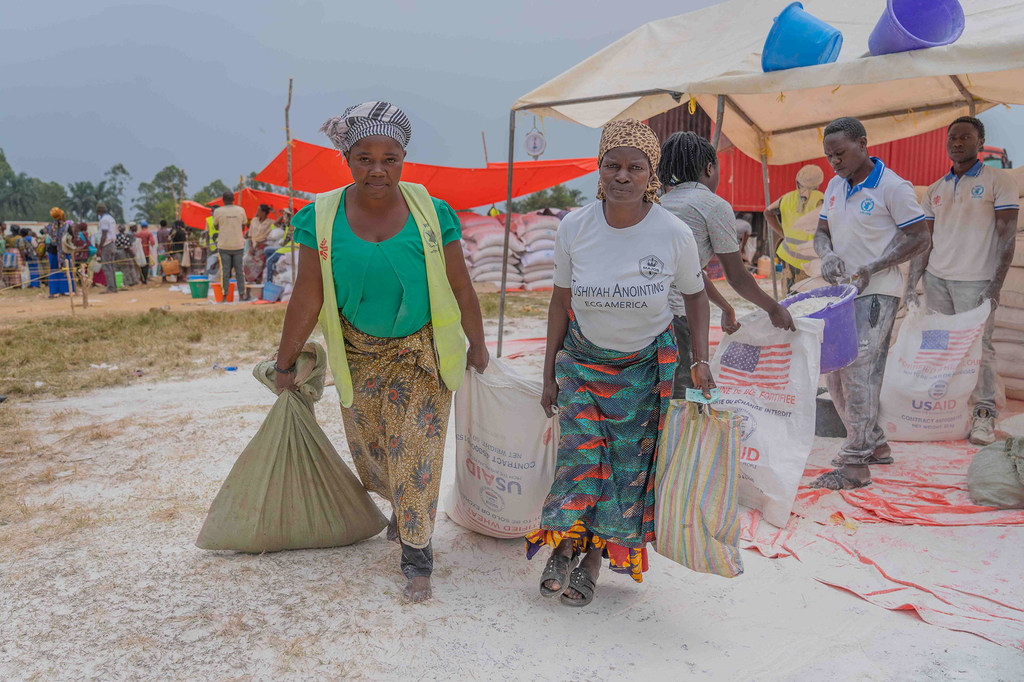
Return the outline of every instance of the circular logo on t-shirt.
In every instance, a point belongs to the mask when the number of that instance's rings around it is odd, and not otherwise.
[[[862,213],[870,213],[873,209],[876,203],[871,199],[866,199],[861,202],[860,207]]]
[[[972,187],[971,192],[972,197],[979,198],[983,197],[985,190],[984,185],[979,184]]]
[[[663,271],[664,267],[664,263],[661,259],[654,255],[650,255],[643,258],[639,261],[639,271],[641,275],[647,279],[652,279]]]

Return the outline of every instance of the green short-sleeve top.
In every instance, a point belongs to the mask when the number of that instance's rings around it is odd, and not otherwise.
[[[419,230],[412,216],[395,236],[378,243],[369,242],[355,235],[351,228],[344,210],[344,193],[333,225],[332,248],[332,267],[338,308],[341,315],[362,332],[377,337],[404,337],[417,332],[431,320],[424,251]],[[302,208],[292,219],[296,242],[317,251],[315,201]],[[446,202],[432,197],[445,245],[461,238],[460,222],[455,212]]]

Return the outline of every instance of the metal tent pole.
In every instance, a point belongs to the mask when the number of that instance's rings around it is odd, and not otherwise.
[[[513,169],[515,126],[515,109],[510,110],[509,127],[507,182],[507,196],[505,210],[505,228],[501,285],[499,311],[497,346],[496,351],[497,358],[502,356],[503,328],[506,301],[506,292],[508,268],[508,259],[511,225],[511,210],[513,179]]]
[[[779,297],[776,268],[775,265],[775,248],[773,230],[766,224],[764,229],[768,246],[768,250],[767,254],[771,260],[771,269],[773,292],[774,299],[778,301]],[[766,210],[771,205],[767,156],[765,152],[766,139],[762,135],[761,139],[762,151],[760,156],[762,169],[765,203]]]

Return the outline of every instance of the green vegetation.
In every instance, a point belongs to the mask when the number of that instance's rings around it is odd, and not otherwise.
[[[525,213],[546,208],[564,209],[577,206],[582,206],[587,200],[582,191],[575,189],[570,189],[561,184],[529,195],[519,200],[512,202],[512,213]]]

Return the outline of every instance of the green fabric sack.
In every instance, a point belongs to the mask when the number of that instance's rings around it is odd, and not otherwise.
[[[974,457],[968,471],[968,488],[970,497],[975,504],[1006,509],[1024,508],[1024,438],[1011,437],[1002,443],[998,442],[980,449]]]
[[[376,535],[387,525],[387,521],[351,470],[347,468],[316,421],[313,405],[323,394],[327,361],[326,352],[318,343],[308,343],[296,363],[296,380],[300,390],[281,393],[260,428],[235,463],[213,502],[196,543],[199,548],[257,553],[286,550],[346,546]],[[273,361],[263,361],[254,368],[253,375],[275,393]]]

